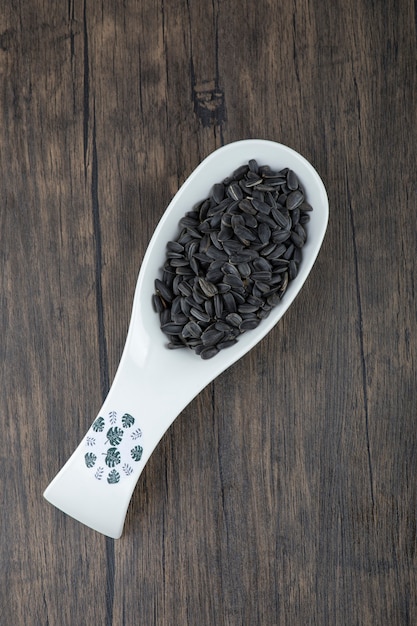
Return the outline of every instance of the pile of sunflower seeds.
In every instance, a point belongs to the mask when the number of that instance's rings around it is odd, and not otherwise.
[[[256,327],[282,299],[289,282],[296,277],[307,235],[305,226],[312,208],[305,198],[304,192],[294,171],[287,168],[275,172],[267,165],[259,166],[256,160],[252,159],[223,181],[214,185],[208,198],[200,202],[179,221],[180,233],[176,240],[167,242],[166,259],[161,278],[156,279],[152,305],[160,317],[160,327],[169,339],[168,348],[191,348],[203,359],[214,357],[221,349],[234,345],[241,334]]]

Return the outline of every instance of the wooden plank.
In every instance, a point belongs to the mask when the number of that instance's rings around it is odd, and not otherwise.
[[[416,68],[415,5],[411,2],[315,2],[226,2],[70,1],[67,5],[31,0],[23,6],[3,2],[0,13],[0,154],[2,201],[0,209],[0,347],[2,500],[0,560],[6,578],[0,586],[0,623],[9,624],[203,624],[314,624],[407,625],[416,623],[415,479],[416,472],[415,385],[415,252]],[[42,499],[42,491],[78,443],[95,416],[113,378],[124,343],[137,274],[151,234],[171,197],[201,159],[224,143],[247,137],[274,138],[302,152],[317,167],[328,189],[331,211],[328,233],[318,261],[301,294],[273,332],[248,355],[206,388],[179,416],[150,459],[133,495],[122,540],[108,540],[61,514]]]

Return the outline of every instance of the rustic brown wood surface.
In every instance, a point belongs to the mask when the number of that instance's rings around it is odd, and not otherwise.
[[[409,0],[190,1],[88,0],[10,2],[0,0],[0,310],[1,468],[0,625],[5,626],[145,625],[172,626],[413,625],[417,623],[416,520],[417,505],[416,352],[417,147],[416,6]],[[329,228],[320,256],[301,294],[273,332],[260,345],[211,384],[181,413],[150,459],[135,489],[121,540],[108,539],[59,512],[41,494],[90,426],[112,381],[124,343],[137,274],[152,231],[174,193],[202,158],[225,143],[251,137],[269,138],[297,149],[313,163],[326,183],[330,204]]]

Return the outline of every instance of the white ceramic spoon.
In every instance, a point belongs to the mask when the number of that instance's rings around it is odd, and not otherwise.
[[[136,287],[130,324],[125,346],[113,384],[96,419],[81,443],[44,492],[44,497],[59,509],[88,526],[112,538],[121,537],[127,510],[134,488],[147,461],[165,432],[180,413],[198,393],[216,377],[250,350],[272,329],[291,304],[306,280],[321,247],[328,221],[328,201],[325,188],[318,174],[308,161],[292,149],[271,141],[254,139],[234,142],[214,151],[193,172],[172,200],[157,227],[144,257]],[[275,169],[290,168],[295,171],[313,209],[308,227],[308,239],[303,249],[303,256],[298,275],[290,284],[282,300],[258,326],[242,335],[234,346],[225,349],[210,360],[203,360],[190,349],[170,350],[166,347],[167,340],[159,326],[159,317],[151,307],[155,281],[164,262],[167,242],[177,237],[179,219],[198,202],[208,196],[214,183],[221,181],[251,159],[256,159],[260,165],[268,165]]]

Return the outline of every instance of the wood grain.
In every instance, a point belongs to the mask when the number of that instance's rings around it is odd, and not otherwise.
[[[168,626],[412,625],[417,622],[416,579],[416,264],[416,15],[414,2],[387,0],[268,2],[123,0],[9,3],[0,1],[0,293],[1,479],[0,624],[22,626],[86,624]],[[111,541],[65,516],[42,500],[43,490],[79,442],[97,412],[113,378],[124,343],[136,278],[149,238],[171,197],[200,160],[220,145],[249,136],[281,141],[306,155],[324,178],[330,201],[330,223],[322,251],[301,294],[277,327],[258,347],[209,386],[179,416],[150,459],[133,495],[122,539]]]

